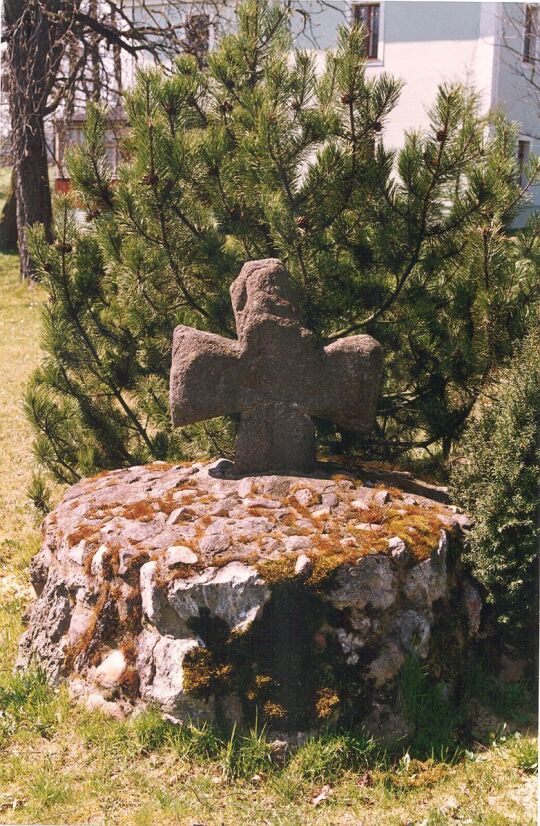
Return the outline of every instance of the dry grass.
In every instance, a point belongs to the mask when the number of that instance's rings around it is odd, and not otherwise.
[[[43,293],[37,288],[30,288],[19,283],[18,258],[13,255],[0,255],[0,362],[2,379],[0,383],[0,463],[1,470],[0,501],[0,621],[0,651],[13,650],[20,632],[20,612],[30,595],[27,573],[29,559],[38,548],[39,536],[31,506],[24,493],[31,478],[34,463],[30,447],[32,434],[24,416],[22,398],[25,384],[39,357],[39,308]],[[8,666],[3,657],[0,660],[0,676]]]
[[[343,826],[376,826],[464,824],[475,826],[534,826],[536,779],[525,771],[524,753],[533,749],[533,738],[511,739],[487,749],[482,748],[455,763],[404,761],[389,768],[336,773],[321,746],[305,746],[285,769],[258,773],[257,778],[228,780],[222,757],[203,757],[205,746],[211,752],[210,734],[203,729],[188,742],[199,742],[198,751],[182,750],[165,740],[149,747],[149,732],[143,739],[141,722],[123,723],[88,714],[69,703],[63,693],[40,700],[17,727],[9,728],[9,718],[0,714],[0,823],[75,823],[145,826],[204,823],[208,826],[265,824],[285,826],[332,824]],[[40,538],[24,494],[33,468],[30,432],[23,415],[21,401],[25,381],[38,360],[40,290],[19,284],[16,257],[0,256],[0,364],[3,372],[0,390],[0,445],[2,464],[0,543],[0,689],[8,684],[28,591],[26,565]],[[326,782],[331,786],[328,799],[316,807],[311,802]],[[321,712],[330,714],[333,697],[321,697]]]

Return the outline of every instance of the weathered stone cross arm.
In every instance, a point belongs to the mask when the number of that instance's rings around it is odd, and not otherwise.
[[[239,473],[271,471],[307,470],[315,464],[315,431],[312,417],[325,418],[345,427],[368,432],[374,421],[382,368],[382,348],[373,338],[365,335],[346,337],[322,349],[313,335],[300,325],[288,274],[277,258],[247,263],[231,287],[231,295],[238,333],[237,341],[183,326],[177,327],[174,334],[171,379],[171,408],[173,424],[179,426],[223,415],[241,414],[235,465]]]

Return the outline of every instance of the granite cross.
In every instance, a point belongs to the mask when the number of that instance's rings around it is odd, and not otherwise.
[[[174,331],[170,394],[173,426],[181,426],[224,415],[241,414],[236,447],[235,469],[238,473],[277,472],[308,470],[315,465],[315,430],[312,416],[329,420],[346,428],[367,432],[373,427],[382,368],[382,347],[368,334],[344,337],[323,348],[312,333],[300,325],[289,274],[278,259],[266,259],[246,263],[230,289],[239,340],[234,340],[184,326],[178,326]]]

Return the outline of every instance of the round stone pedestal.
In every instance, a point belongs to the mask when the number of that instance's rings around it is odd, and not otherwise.
[[[416,657],[451,690],[462,668],[468,639],[478,631],[481,603],[477,592],[461,571],[460,552],[466,519],[445,503],[445,491],[414,480],[411,475],[366,466],[347,470],[323,463],[309,476],[258,476],[233,479],[233,465],[223,460],[212,465],[175,465],[160,463],[108,472],[70,487],[59,506],[45,520],[43,546],[32,562],[32,582],[37,593],[20,646],[18,666],[40,665],[52,681],[68,678],[72,692],[89,705],[119,716],[150,703],[175,719],[222,719],[242,723],[257,718],[276,730],[307,730],[322,724],[363,722],[376,732],[399,713],[397,679],[407,656]]]

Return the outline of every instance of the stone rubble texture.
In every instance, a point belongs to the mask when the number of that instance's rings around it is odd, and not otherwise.
[[[235,466],[239,474],[274,471],[309,470],[315,466],[315,431],[312,417],[320,417],[350,429],[369,432],[373,426],[382,371],[382,347],[371,336],[359,335],[342,338],[323,348],[312,333],[301,326],[289,274],[278,259],[263,259],[246,263],[230,289],[238,336],[236,341],[184,326],[175,328],[170,386],[170,402],[173,424],[179,426],[229,414],[240,414],[240,426],[237,440]]]
[[[91,706],[116,716],[153,703],[174,719],[248,718],[258,701],[253,694],[270,682],[275,664],[277,697],[289,678],[302,684],[303,674],[295,675],[295,639],[298,634],[313,661],[324,663],[321,673],[335,673],[335,689],[322,685],[314,695],[312,717],[302,725],[324,723],[343,712],[370,721],[378,731],[382,720],[395,720],[396,679],[407,655],[413,653],[446,679],[458,673],[467,640],[480,629],[480,595],[460,570],[459,552],[463,535],[457,517],[444,502],[444,492],[416,481],[408,474],[389,473],[378,468],[341,471],[323,463],[309,476],[259,476],[229,479],[230,463],[175,465],[160,463],[114,471],[80,482],[68,490],[59,506],[45,519],[42,548],[32,563],[31,574],[36,596],[20,646],[18,666],[40,665],[53,683],[67,677],[73,694]],[[242,679],[205,692],[195,690],[193,664],[212,662],[215,672],[229,679],[233,665],[223,657],[236,646],[247,646],[237,661],[245,669],[246,650],[253,659],[253,670],[264,659],[261,675],[244,670]],[[258,713],[273,725],[287,726],[278,701],[261,698]],[[445,676],[448,639],[441,643],[437,628],[451,629],[458,657]]]

